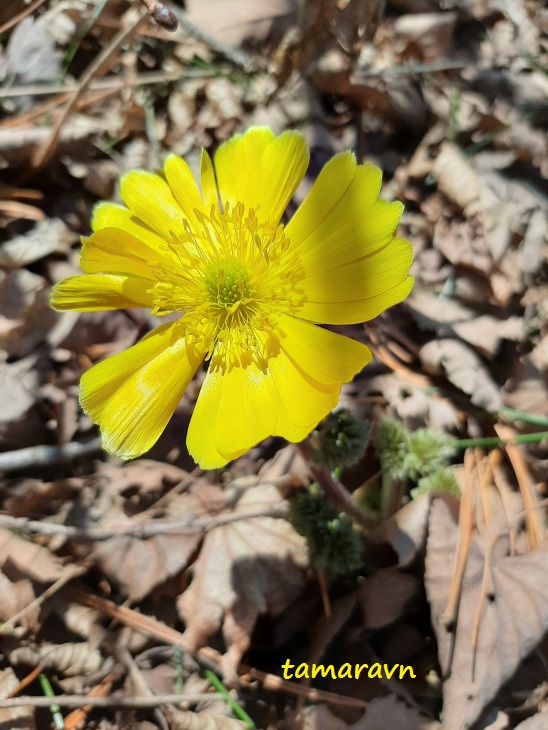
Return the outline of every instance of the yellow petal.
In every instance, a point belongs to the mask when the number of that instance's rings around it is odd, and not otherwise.
[[[300,132],[288,131],[277,137],[267,128],[258,127],[249,130],[242,135],[236,135],[219,147],[214,157],[215,167],[220,195],[223,206],[228,202],[232,208],[238,202],[242,202],[247,209],[254,208],[259,219],[277,224],[307,169],[309,157],[307,145],[304,137]]]
[[[296,364],[294,360],[282,349],[277,357],[269,359],[268,368],[283,406],[291,422],[297,426],[311,431],[317,424],[337,403],[340,388],[340,384],[323,384],[318,382]]]
[[[356,168],[351,183],[347,185],[351,170],[347,155],[339,155],[326,165],[305,200],[286,227],[286,234],[299,251],[302,264],[309,274],[319,273],[351,262],[371,254],[390,242],[404,207],[398,202],[377,201],[381,179],[381,170],[371,165],[361,165]],[[336,191],[345,190],[340,197],[334,191],[331,197],[326,192],[329,182]],[[338,179],[340,171],[345,185],[339,185]]]
[[[183,211],[175,199],[167,182],[158,175],[139,170],[133,170],[126,173],[120,181],[120,194],[124,203],[138,219],[168,241],[172,241],[185,234],[183,222],[185,216]]]
[[[213,166],[211,159],[205,150],[202,149],[200,163],[200,181],[206,214],[209,215],[212,207],[218,208],[218,195]]]
[[[114,228],[103,228],[84,240],[80,258],[80,266],[85,273],[107,273],[122,274],[154,280],[153,266],[162,259],[174,259],[173,255],[165,244],[162,251],[154,250],[151,246],[122,229]]]
[[[187,437],[187,446],[190,454],[202,468],[217,468],[236,458],[260,441],[273,434],[276,426],[276,413],[270,392],[272,387],[265,375],[254,364],[244,368],[237,367],[224,373],[210,369],[207,374],[194,410]]]
[[[150,449],[164,430],[178,403],[203,358],[203,353],[187,346],[176,323],[170,323],[154,331],[134,347],[95,366],[84,375],[81,382],[81,406],[100,427],[104,448],[110,453],[124,459],[136,458]]]
[[[310,276],[305,276],[299,283],[306,297],[313,301],[338,302],[350,301],[360,298],[372,298],[402,283],[406,278],[412,262],[412,246],[406,239],[396,238],[372,255],[332,269]]]
[[[236,368],[226,373],[210,370],[207,374],[194,410],[187,437],[187,447],[194,460],[204,469],[219,468],[248,451],[251,447],[270,436],[280,436],[291,442],[301,441],[336,404],[340,385],[325,386],[308,377],[283,353],[269,361],[269,368],[264,372],[252,365],[245,368]]]
[[[396,286],[369,299],[359,299],[354,301],[334,302],[317,301],[307,300],[299,309],[299,317],[316,323],[333,324],[354,324],[369,321],[387,309],[404,300],[410,294],[413,284],[413,277],[407,276],[405,280]]]
[[[170,154],[165,161],[164,166],[164,174],[173,194],[185,215],[190,221],[195,222],[194,209],[203,210],[203,201],[191,170],[187,162],[181,158],[174,154]]]
[[[80,311],[102,311],[140,307],[152,308],[153,304],[152,296],[146,291],[153,286],[154,282],[138,278],[105,274],[88,274],[81,276],[70,277],[61,281],[53,287],[50,301],[52,308],[61,311],[73,310]]]
[[[91,229],[95,232],[105,228],[113,228],[120,229],[125,231],[146,244],[155,251],[164,251],[166,247],[166,242],[164,238],[156,234],[134,215],[128,208],[108,202],[101,202],[96,205],[93,210],[91,224]]]
[[[287,315],[281,315],[279,329],[285,335],[281,343],[282,348],[299,367],[320,383],[329,384],[350,382],[354,376],[362,370],[372,359],[370,350],[364,345],[356,341]]]

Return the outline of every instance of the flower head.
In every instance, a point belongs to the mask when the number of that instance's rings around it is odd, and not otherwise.
[[[166,159],[162,175],[133,170],[122,177],[120,191],[124,206],[101,202],[94,211],[91,236],[83,241],[81,267],[85,274],[63,280],[53,288],[52,305],[57,310],[95,311],[147,306],[157,316],[176,313],[179,318],[157,327],[132,347],[94,366],[82,376],[80,404],[101,430],[104,449],[124,459],[135,458],[149,450],[161,434],[202,360],[208,367],[186,438],[189,452],[203,468],[219,468],[271,434],[296,442],[302,440],[336,404],[342,382],[349,382],[372,358],[365,345],[317,326],[317,323],[348,324],[369,320],[406,297],[412,287],[410,243],[393,235],[402,210],[401,204],[378,200],[382,172],[372,165],[357,165],[352,153],[337,154],[321,172],[305,200],[287,225],[281,223],[282,216],[308,166],[308,149],[302,134],[288,131],[277,137],[267,128],[255,128],[222,144],[212,160],[202,151],[199,188],[186,162],[173,154]]]

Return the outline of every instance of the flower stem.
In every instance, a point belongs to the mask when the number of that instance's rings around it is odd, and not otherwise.
[[[455,440],[453,443],[456,449],[465,449],[469,447],[493,446],[497,447],[509,443],[536,443],[548,438],[548,431],[540,432],[526,434],[521,434],[509,439],[502,439],[498,437],[490,437],[470,439],[465,439]]]
[[[315,463],[311,457],[311,450],[309,442],[307,439],[295,445],[307,464],[312,476],[329,499],[333,501],[339,509],[347,514],[357,523],[366,530],[370,530],[377,525],[375,522],[366,516],[343,485],[332,475],[327,468]]]

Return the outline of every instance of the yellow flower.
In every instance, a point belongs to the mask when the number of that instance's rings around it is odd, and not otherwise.
[[[162,175],[132,170],[121,179],[121,197],[126,207],[101,202],[94,211],[91,236],[83,241],[81,264],[84,275],[65,279],[54,287],[51,305],[58,310],[97,311],[147,306],[155,316],[177,313],[180,318],[157,327],[133,347],[92,367],[81,379],[80,406],[101,429],[104,449],[126,460],[149,451],[161,434],[203,359],[209,363],[186,438],[189,452],[202,468],[219,468],[268,436],[277,435],[295,443],[303,439],[336,404],[342,383],[349,382],[372,358],[367,346],[319,327],[315,323],[350,324],[369,320],[407,296],[413,284],[408,272],[412,258],[410,242],[393,236],[403,205],[378,200],[382,171],[371,165],[357,165],[352,153],[337,154],[324,168],[288,225],[279,222],[308,166],[308,149],[303,135],[289,130],[277,137],[267,128],[255,128],[222,144],[212,160],[202,151],[199,190],[186,162],[173,154],[166,159]]]

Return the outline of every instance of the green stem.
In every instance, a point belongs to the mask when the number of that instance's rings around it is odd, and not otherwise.
[[[50,711],[52,715],[53,722],[57,730],[65,730],[64,720],[59,705],[52,703],[50,706]],[[41,673],[39,676],[39,681],[43,692],[46,697],[55,697],[54,691],[48,678],[45,674]]]
[[[221,681],[213,671],[204,667],[202,670],[204,675],[209,681],[217,692],[222,695],[236,717],[244,722],[250,730],[256,729],[256,725],[246,712],[242,709],[229,693]]]
[[[548,431],[518,435],[509,439],[502,439],[498,437],[490,437],[471,439],[460,439],[453,442],[456,449],[465,449],[469,447],[492,446],[496,447],[508,443],[537,443],[548,437]]]

